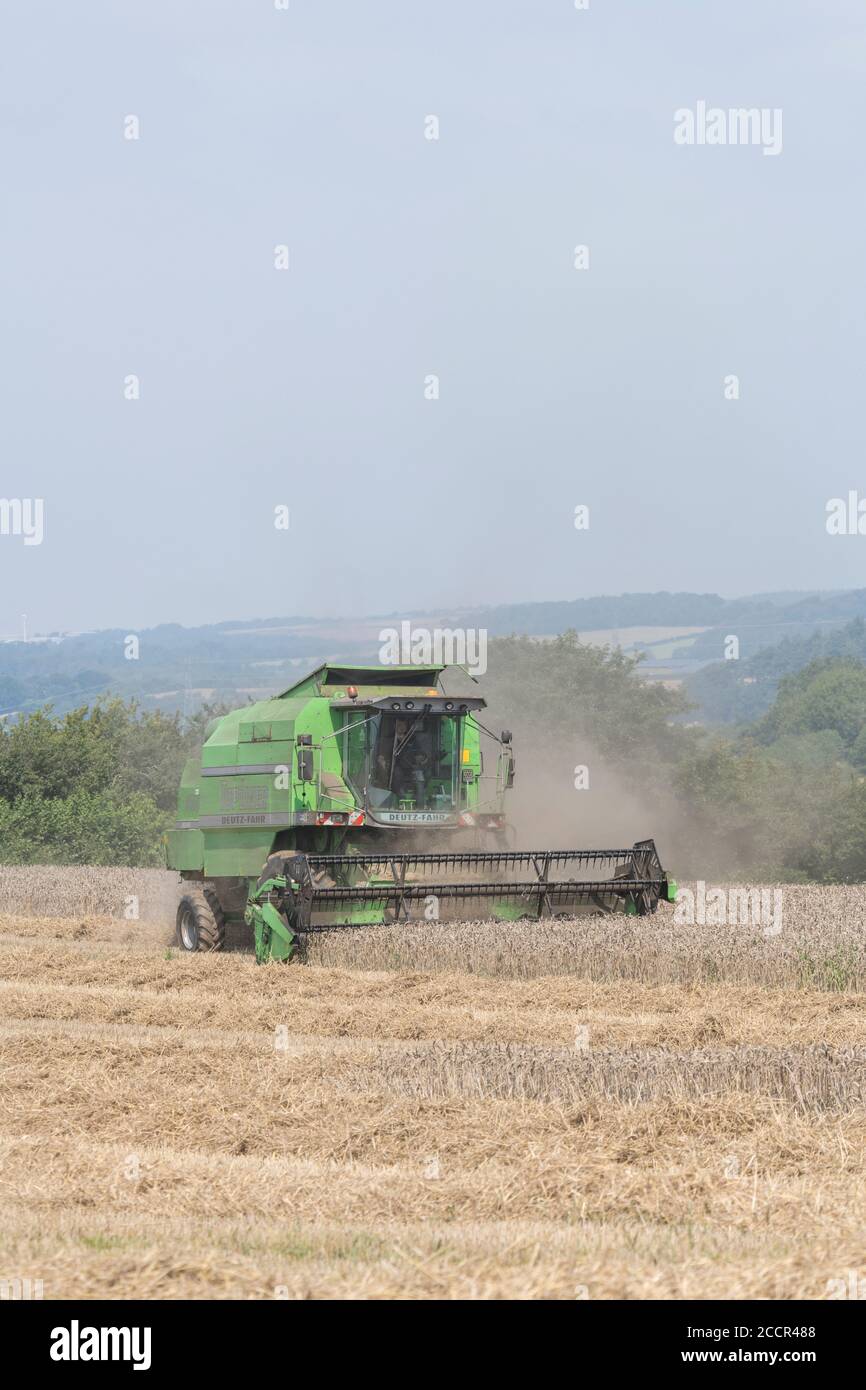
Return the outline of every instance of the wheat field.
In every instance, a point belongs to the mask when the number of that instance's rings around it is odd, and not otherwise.
[[[189,957],[171,946],[175,878],[155,871],[1,868],[0,873],[0,1152],[0,1279],[42,1279],[45,1298],[826,1298],[833,1281],[866,1274],[866,965],[863,888],[785,888],[784,929],[774,938],[750,927],[680,927],[668,905],[650,919],[594,918],[538,924],[428,924],[333,933],[311,939],[300,964],[257,968],[247,950]]]

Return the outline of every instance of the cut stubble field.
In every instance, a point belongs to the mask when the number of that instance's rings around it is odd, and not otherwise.
[[[863,888],[785,888],[784,930],[773,938],[749,927],[678,927],[668,906],[651,919],[596,918],[543,924],[423,925],[334,933],[311,939],[303,964],[257,968],[248,952],[187,956],[170,945],[174,878],[154,871],[52,870],[66,896],[46,899],[32,870],[0,868],[0,1038],[4,1083],[0,1093],[0,1279],[42,1279],[45,1297],[246,1298],[826,1298],[833,1282],[866,1275],[866,959]],[[140,920],[122,918],[130,893],[141,900]]]

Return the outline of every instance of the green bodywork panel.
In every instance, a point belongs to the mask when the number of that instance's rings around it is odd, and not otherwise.
[[[271,894],[285,889],[287,880],[283,877],[266,880],[249,902],[245,914],[245,922],[254,928],[255,953],[257,964],[264,964],[271,960],[286,962],[291,959],[295,951],[296,936],[269,898]]]
[[[384,820],[402,830],[456,825],[459,814],[479,810],[500,815],[504,812],[504,780],[496,773],[482,786],[480,732],[470,712],[426,716],[420,771],[408,763],[403,773],[404,737],[410,753],[423,742],[416,729],[413,742],[405,732],[418,722],[424,699],[443,702],[442,667],[323,667],[309,674],[279,696],[234,711],[213,722],[199,755],[186,763],[179,791],[176,827],[166,834],[167,867],[204,876],[257,879],[278,835],[301,828],[308,837],[322,818],[335,815],[343,829],[322,831],[324,850],[335,835],[348,833],[350,815],[364,822],[351,831],[363,838],[365,828]],[[381,773],[383,745],[404,779],[400,787],[372,788],[381,797],[379,805],[364,804],[365,786]],[[310,758],[312,781],[302,777],[299,756]],[[401,703],[401,714],[391,714],[391,701]],[[391,744],[380,742],[389,729]],[[414,703],[412,712],[405,711],[406,700]]]

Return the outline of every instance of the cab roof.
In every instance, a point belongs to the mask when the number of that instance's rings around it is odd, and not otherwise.
[[[276,697],[281,699],[294,695],[327,695],[353,684],[360,690],[376,690],[396,687],[409,691],[429,691],[434,688],[438,689],[439,678],[446,666],[384,665],[358,665],[348,666],[324,664],[307,675]]]

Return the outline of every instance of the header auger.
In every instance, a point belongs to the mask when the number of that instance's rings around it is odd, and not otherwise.
[[[167,836],[167,860],[189,884],[178,909],[178,942],[185,950],[222,949],[228,928],[253,927],[257,962],[292,959],[298,938],[310,933],[410,920],[538,918],[581,911],[654,912],[660,899],[674,897],[675,886],[663,870],[653,840],[640,841],[629,849],[519,851],[510,847],[504,800],[515,779],[510,733],[497,737],[479,721],[482,698],[445,692],[442,668],[323,666],[278,697],[214,720],[199,757],[186,764],[180,792],[177,827]],[[494,747],[485,768],[482,737]]]

